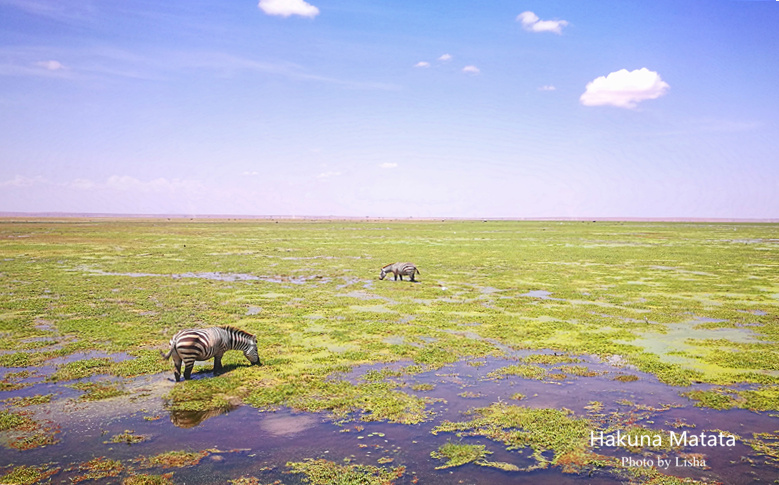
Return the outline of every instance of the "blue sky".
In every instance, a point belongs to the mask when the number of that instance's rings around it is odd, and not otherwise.
[[[426,217],[630,217],[779,218],[779,1],[495,1],[247,0],[218,1],[0,0],[0,211],[49,212]]]

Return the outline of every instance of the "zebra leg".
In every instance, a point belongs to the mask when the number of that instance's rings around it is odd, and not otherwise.
[[[400,280],[403,281],[403,274],[398,275],[400,276]]]
[[[182,361],[181,360],[177,354],[176,353],[173,357],[175,369],[174,372],[174,377],[176,382],[180,382],[181,372],[181,365]]]
[[[222,371],[221,355],[215,355],[214,359],[214,363],[213,374],[216,375],[220,374]]]
[[[413,272],[410,278],[411,283],[412,282],[415,282],[415,276]]]
[[[189,361],[185,362],[184,377],[185,380],[190,380],[191,378],[191,373],[193,369],[194,365],[194,360]]]

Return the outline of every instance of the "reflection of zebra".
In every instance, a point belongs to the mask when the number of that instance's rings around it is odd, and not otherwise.
[[[230,404],[230,405],[223,407],[219,407],[203,411],[196,411],[174,410],[170,411],[170,420],[176,427],[183,428],[191,428],[197,426],[204,421],[213,417],[225,414],[237,408],[237,405]]]
[[[174,376],[177,382],[180,380],[182,360],[185,364],[184,379],[190,379],[192,369],[195,361],[204,361],[214,357],[214,375],[222,371],[221,357],[228,350],[240,350],[252,364],[260,364],[257,348],[256,337],[242,330],[229,326],[221,326],[202,329],[194,329],[182,330],[175,334],[170,341],[170,351],[166,354],[160,351],[164,359],[173,358],[175,366]]]
[[[405,262],[397,262],[399,263],[390,264],[382,267],[379,279],[383,280],[388,273],[394,273],[394,280],[397,280],[399,275],[401,280],[403,280],[403,275],[410,276],[410,281],[414,281],[415,274],[421,274],[413,263]]]

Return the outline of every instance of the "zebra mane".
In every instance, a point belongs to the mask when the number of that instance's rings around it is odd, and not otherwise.
[[[256,340],[256,336],[247,332],[243,330],[232,326],[226,325],[218,327],[232,333],[237,334],[244,337],[248,337]]]
[[[385,269],[393,265],[394,264],[396,263],[391,263],[389,264],[388,264],[382,267],[382,269]]]

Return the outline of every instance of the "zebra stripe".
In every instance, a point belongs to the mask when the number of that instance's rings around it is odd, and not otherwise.
[[[394,280],[397,280],[399,275],[402,282],[404,275],[409,276],[411,281],[415,281],[415,274],[421,274],[414,264],[409,262],[399,262],[384,266],[381,270],[379,279],[383,280],[387,274],[392,273],[394,274]]]
[[[170,339],[170,349],[167,354],[161,353],[162,357],[167,360],[172,357],[175,365],[174,377],[177,383],[180,379],[182,361],[185,365],[184,374],[185,380],[190,378],[195,361],[203,361],[214,358],[214,374],[220,373],[222,369],[221,359],[223,354],[229,350],[240,350],[252,364],[260,364],[255,336],[244,331],[230,326],[223,326],[200,329],[193,329],[181,330]]]

